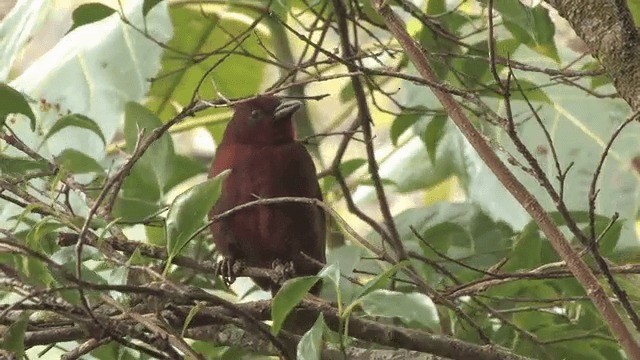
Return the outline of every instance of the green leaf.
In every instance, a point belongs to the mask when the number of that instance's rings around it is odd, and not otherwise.
[[[461,47],[457,44],[447,40],[442,37],[438,30],[432,29],[424,25],[417,37],[417,39],[424,49],[436,49],[444,53],[455,54],[461,52]],[[431,64],[439,79],[445,79],[450,70],[450,63],[452,59],[447,57],[442,60],[434,61]],[[428,1],[427,12],[429,14],[441,14],[446,12],[446,5],[441,1]],[[453,25],[455,22],[450,22],[451,18],[444,19],[440,18],[440,23],[445,29],[449,29],[449,24]],[[448,13],[452,14],[455,12],[450,12]]]
[[[362,158],[354,158],[356,159],[352,159],[345,161],[341,162],[341,163],[339,167],[342,174],[345,178],[346,178],[352,174],[363,165],[367,163],[367,160]]]
[[[361,16],[363,15],[369,21],[379,26],[385,26],[384,20],[378,13],[374,8],[371,1],[367,0],[359,0],[358,3],[361,7]]]
[[[203,224],[203,219],[216,203],[219,197],[222,187],[222,183],[229,173],[229,171],[224,171],[215,177],[192,187],[176,197],[171,206],[167,216],[166,226],[167,230],[167,250],[169,258],[167,265],[169,267],[172,258],[179,254],[182,249]]]
[[[453,222],[445,221],[436,224],[424,230],[420,233],[424,239],[429,239],[431,245],[437,250],[445,252],[452,246],[454,245],[466,247],[471,243],[471,237],[468,230],[461,225]],[[435,254],[428,246],[424,245],[420,242],[421,247],[426,255]],[[464,219],[468,221],[472,219]]]
[[[23,358],[25,349],[24,346],[24,338],[27,326],[28,320],[28,313],[23,313],[18,320],[9,326],[4,334],[2,338],[2,343],[0,347],[18,356],[18,358]]]
[[[30,121],[31,130],[35,130],[36,126],[36,118],[23,94],[4,83],[0,83],[0,128],[4,125],[9,114],[22,114],[28,117]]]
[[[116,12],[114,9],[100,3],[88,3],[79,6],[73,11],[72,16],[73,23],[71,28],[66,32],[68,33],[81,26],[96,22],[106,18]]]
[[[598,244],[600,251],[603,256],[607,257],[612,254],[618,243],[623,227],[624,221],[619,220],[611,226],[600,240]],[[611,220],[606,218],[602,219],[598,217],[595,222],[596,233],[596,237],[600,235],[606,228],[609,224]]]
[[[153,7],[154,7],[163,0],[144,0],[142,8],[143,16],[147,17],[146,16]]]
[[[339,166],[340,171],[343,177],[346,179],[363,165],[367,163],[366,159],[360,158],[356,158],[341,162]],[[336,178],[332,175],[324,178],[323,185],[323,193],[331,191],[337,184]]]
[[[102,132],[99,126],[93,120],[88,117],[81,114],[70,114],[63,117],[57,120],[49,130],[49,131],[44,138],[43,142],[45,141],[56,133],[68,126],[83,128],[93,132],[102,140],[103,144],[106,144],[106,141]]]
[[[503,269],[513,271],[523,269],[528,269],[533,268],[542,263],[541,258],[541,249],[543,245],[539,232],[536,226],[526,226],[520,234],[514,247],[513,252]]]
[[[466,52],[464,57],[453,59],[452,64],[457,71],[456,75],[449,78],[455,83],[461,83],[462,86],[470,88],[474,88],[478,86],[478,84],[483,84],[487,82],[486,76],[490,76],[489,68],[489,64],[486,60],[488,57],[488,44],[487,40],[483,40],[472,44]]]
[[[162,121],[154,114],[142,105],[135,102],[128,102],[125,106],[125,119],[124,128],[125,148],[128,153],[132,153],[135,149],[137,144],[138,133],[142,131],[144,135],[148,136],[150,132],[159,127],[162,126]],[[169,141],[163,137],[162,137],[153,144],[162,143],[161,149],[156,149],[156,151],[166,151],[166,147],[170,146]]]
[[[547,9],[539,5],[533,8],[526,6],[518,1],[497,1],[494,8],[502,14],[504,25],[514,37],[536,52],[559,62],[559,58],[556,46],[554,41],[555,29],[553,22],[549,16]]]
[[[149,92],[148,108],[162,119],[174,117],[178,108],[188,105],[198,84],[208,70],[215,66],[215,71],[208,74],[198,92],[199,97],[208,99],[216,97],[216,89],[228,98],[241,97],[257,93],[266,73],[266,66],[264,62],[248,57],[234,55],[226,59],[227,54],[220,53],[219,49],[231,50],[235,43],[229,43],[229,36],[241,36],[247,29],[246,19],[250,17],[256,18],[260,15],[243,7],[228,3],[229,6],[211,7],[172,7],[170,14],[175,33],[168,46],[183,52],[189,56],[176,56],[170,52],[165,52],[162,62],[163,75],[154,81]],[[264,32],[262,27],[257,27],[242,44],[243,49],[259,58],[266,58],[270,56],[266,49],[273,49],[273,41],[270,33]],[[196,115],[192,120],[207,120],[214,116],[228,112],[225,108],[207,110]],[[202,57],[203,53],[211,56]],[[200,61],[194,62],[194,57]]]
[[[21,270],[24,275],[26,283],[38,286],[50,287],[53,281],[51,273],[51,269],[38,259],[30,257],[23,257],[21,260],[22,266]],[[61,224],[49,222],[49,219],[45,217],[30,229],[26,237],[25,245],[34,250],[41,253],[43,252],[42,245],[49,244],[53,235],[54,231],[65,226]]]
[[[45,160],[34,160],[30,158],[22,157],[10,157],[0,153],[0,173],[13,174],[19,174],[23,175],[33,170],[44,171],[48,169],[50,164]]]
[[[324,318],[322,313],[320,313],[312,328],[307,331],[302,337],[297,347],[297,354],[296,358],[299,360],[321,360],[322,343],[322,339],[325,326]]]
[[[126,221],[138,221],[145,219],[158,211],[161,207],[163,195],[180,182],[194,175],[196,171],[192,161],[183,161],[183,157],[177,156],[174,150],[172,140],[168,134],[164,134],[152,144],[132,168],[130,174],[125,180],[114,208],[114,215],[122,218]],[[134,102],[128,102],[125,107],[125,122],[124,126],[125,148],[127,152],[132,153],[136,147],[138,134],[141,130],[146,137],[155,129],[163,125],[161,120],[142,105]]]
[[[340,285],[340,268],[335,264],[331,264],[322,269],[318,275],[319,277],[327,279],[330,279],[333,284],[335,285],[336,289],[338,289]]]
[[[439,323],[438,313],[434,303],[428,296],[420,293],[402,293],[400,292],[380,289],[372,292],[360,299],[361,305],[364,312],[371,316],[395,317],[401,319],[404,323],[408,325],[417,323],[427,328],[436,328]]]
[[[607,85],[612,83],[611,79],[605,74],[595,76],[591,76],[588,78],[590,82],[590,86],[592,90],[593,90],[601,86]],[[581,70],[586,71],[595,71],[603,69],[597,61],[592,61],[587,63],[580,67]],[[638,2],[638,6],[640,6],[640,2]]]
[[[192,307],[187,316],[185,319],[182,330],[181,335],[182,336],[184,337],[188,328],[190,323],[195,316],[199,312],[204,308],[206,307],[206,303],[204,302],[199,302],[194,306]]]
[[[34,226],[32,228],[29,232],[27,236],[27,241],[32,249],[37,250],[41,250],[43,246],[47,236],[53,237],[58,235],[57,230],[66,226],[48,217],[45,217]]]
[[[149,244],[159,246],[166,247],[166,227],[164,226],[165,220],[163,217],[161,222],[162,226],[145,226],[146,237]]]
[[[277,335],[279,332],[287,316],[295,306],[299,304],[304,297],[320,278],[317,276],[307,276],[305,277],[299,277],[286,281],[273,299],[272,304],[271,313],[272,325],[271,330],[272,334]]]
[[[361,298],[376,290],[386,287],[389,282],[390,278],[400,269],[405,267],[409,264],[409,260],[405,260],[396,264],[366,283],[361,290],[360,293],[356,298]]]
[[[171,137],[165,133],[149,147],[132,171],[140,171],[143,182],[154,182],[153,187],[159,189],[159,194],[169,191],[172,187],[201,171],[203,166],[199,167],[193,164],[193,160],[189,161],[182,156],[176,155]],[[154,130],[162,126],[162,122],[156,115],[140,104],[133,102],[128,102],[125,108],[125,122],[124,131],[127,152],[132,153],[136,147],[138,134],[141,130],[146,137]]]
[[[60,265],[64,268],[64,272],[60,272],[55,268],[49,267],[49,270],[54,279],[61,284],[68,284],[69,281],[67,277],[70,274],[75,274],[76,268],[76,254],[74,246],[69,246],[60,249],[50,256],[51,260]],[[92,268],[87,267],[84,262],[91,260],[95,261],[103,258],[101,253],[96,248],[85,246],[82,253],[81,275],[83,280],[97,284],[106,284],[110,272],[104,273],[99,273],[94,269],[92,263]],[[80,304],[80,300],[78,292],[71,288],[69,291],[60,292],[62,298],[75,304]]]
[[[402,114],[397,117],[393,122],[390,129],[390,134],[392,143],[395,147],[400,136],[409,128],[413,125],[421,118],[420,114],[411,113],[409,114]]]
[[[55,163],[70,171],[71,173],[78,174],[92,173],[103,174],[104,170],[96,160],[89,156],[75,149],[66,149],[54,158]]]
[[[433,164],[435,163],[436,157],[436,153],[437,147],[440,141],[443,137],[445,133],[445,127],[448,116],[444,115],[435,115],[431,120],[427,126],[422,136],[422,139],[425,144],[429,158]]]
[[[355,94],[353,87],[349,81],[342,89],[340,92],[339,97],[342,103],[345,103],[350,101],[354,98]]]
[[[172,158],[169,167],[169,176],[167,177],[162,190],[165,193],[169,191],[184,181],[198,175],[209,172],[208,166],[202,161],[196,158],[175,154]],[[170,171],[172,169],[180,169],[180,171]]]
[[[634,21],[636,27],[640,26],[640,2],[635,0],[627,0],[626,3],[633,17]]]
[[[273,13],[277,16],[283,21],[287,20],[289,10],[291,6],[291,0],[275,0],[270,2],[270,4],[269,11]]]
[[[77,258],[75,250],[73,246],[66,246],[68,247],[63,247],[50,256],[50,259],[58,264],[62,265],[75,272],[75,262]],[[101,254],[99,250],[93,247],[86,246],[83,249],[81,260],[82,262],[90,260],[97,260],[101,258]]]
[[[148,218],[149,215],[157,212],[162,207],[159,201],[146,199],[124,197],[122,195],[117,198],[114,208],[114,215],[120,217],[125,221],[130,222],[138,222]],[[126,190],[122,191],[126,193]]]
[[[527,80],[517,79],[517,85],[514,80],[511,82],[510,95],[511,93],[510,99],[524,100],[525,96],[531,102],[543,102],[551,105],[553,104],[542,88],[534,83]],[[495,82],[479,92],[483,95],[498,98],[502,98],[504,97],[497,92],[499,89]]]

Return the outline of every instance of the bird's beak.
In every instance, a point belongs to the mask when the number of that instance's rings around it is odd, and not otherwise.
[[[274,113],[274,117],[275,121],[278,121],[290,118],[290,116],[294,114],[302,105],[302,102],[297,100],[287,100],[281,102],[276,108]]]

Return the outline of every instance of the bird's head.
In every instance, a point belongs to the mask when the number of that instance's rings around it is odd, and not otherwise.
[[[250,100],[238,103],[234,105],[234,114],[225,131],[223,142],[263,145],[280,144],[294,141],[295,134],[292,122],[292,115],[301,107],[302,103],[296,100],[284,100],[274,96],[268,95],[266,96],[259,96]]]

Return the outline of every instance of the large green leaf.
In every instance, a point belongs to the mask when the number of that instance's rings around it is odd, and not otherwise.
[[[25,349],[24,344],[24,339],[29,317],[27,313],[23,313],[18,320],[9,326],[5,332],[2,337],[2,342],[0,348],[2,348],[21,358],[24,356]]]
[[[215,177],[192,187],[176,197],[172,204],[168,213],[166,222],[167,234],[167,250],[169,258],[168,263],[170,263],[172,258],[178,255],[190,239],[203,224],[204,218],[213,207],[218,200],[222,187],[222,183],[230,171],[224,171]]]
[[[322,337],[325,326],[323,314],[321,312],[312,328],[303,335],[297,347],[297,360],[321,360],[322,342]]]
[[[71,115],[66,115],[57,120],[49,130],[42,141],[45,141],[52,136],[58,132],[66,127],[76,127],[86,129],[96,134],[102,140],[103,144],[106,144],[106,140],[99,126],[95,122],[95,121],[81,114],[69,114]]]
[[[513,34],[515,38],[529,47],[533,50],[558,62],[560,61],[554,39],[555,31],[555,27],[548,13],[548,10],[541,5],[531,8],[523,4],[517,0],[503,0],[494,2],[495,8],[503,17],[505,27]]]
[[[537,113],[549,134],[556,151],[563,172],[572,164],[564,183],[564,202],[572,212],[588,209],[588,194],[596,163],[612,133],[629,114],[628,106],[620,99],[586,99],[584,91],[572,86],[554,84],[544,87],[546,96],[553,101],[553,105],[546,105],[543,101],[535,104]],[[618,247],[627,247],[633,245],[638,235],[633,226],[638,214],[637,193],[640,188],[640,180],[633,164],[637,155],[637,140],[640,135],[640,129],[636,126],[628,126],[610,150],[601,172],[598,184],[597,213],[608,218],[617,211],[623,221]],[[469,178],[461,183],[464,187],[470,200],[481,205],[492,217],[506,221],[515,228],[521,228],[530,221],[529,216],[506,190],[466,141],[461,141],[459,150],[465,157],[451,157],[458,168],[464,169]],[[517,134],[531,152],[556,189],[558,189],[557,172],[552,152],[543,129],[531,115],[528,105],[521,101],[511,101],[512,113],[516,114]],[[513,166],[513,173],[548,211],[555,211],[555,205],[539,182],[529,174]],[[516,160],[526,165],[526,161],[518,155],[518,151],[504,133],[491,127],[480,126],[486,136],[493,139],[502,149],[499,153],[507,163],[509,154]],[[538,55],[526,47],[520,47],[512,57],[529,59],[529,65],[545,68],[554,68],[558,65],[549,59]],[[546,84],[549,75],[515,70],[519,79],[525,78],[533,84]],[[563,61],[570,62],[577,55],[566,48],[560,52]],[[613,91],[612,86],[601,86],[598,91],[604,93]],[[497,109],[504,107],[503,101],[488,102]]]
[[[399,192],[410,192],[429,188],[447,179],[452,175],[460,173],[456,167],[463,162],[464,154],[463,149],[460,145],[461,140],[458,135],[452,132],[452,125],[447,121],[445,133],[437,144],[435,151],[435,163],[432,159],[431,153],[427,152],[425,143],[416,137],[396,149],[380,166],[380,172],[382,177],[390,179]]]
[[[136,163],[130,172],[123,185],[115,206],[115,216],[128,221],[138,221],[154,214],[163,206],[163,199],[166,194],[177,185],[190,178],[205,171],[205,166],[200,162],[175,153],[173,142],[169,134],[164,134],[150,146],[140,159]],[[135,150],[139,133],[146,137],[163,124],[159,118],[141,105],[131,102],[126,107],[124,133],[125,137],[125,150],[131,153]]]
[[[159,189],[163,189],[169,178],[175,170],[172,167],[172,160],[175,155],[172,141],[169,135],[165,133],[149,147],[145,153],[137,162],[132,171],[143,170],[150,170],[150,172],[144,172],[146,177],[151,176]],[[125,113],[124,133],[126,142],[126,150],[131,153],[135,150],[139,134],[147,138],[153,130],[163,125],[159,118],[143,106],[133,102],[126,104]]]
[[[252,95],[256,93],[263,78],[265,63],[245,56],[233,55],[227,58],[227,52],[237,45],[237,41],[230,41],[232,36],[237,36],[248,28],[250,23],[245,15],[254,16],[259,14],[250,12],[242,15],[241,10],[221,4],[203,7],[199,5],[176,7],[171,10],[172,21],[175,27],[175,35],[168,45],[184,54],[177,54],[171,51],[166,52],[162,62],[163,71],[153,83],[150,93],[149,108],[163,119],[168,119],[176,114],[176,105],[185,106],[190,102],[199,83],[203,82],[197,93],[199,98],[211,99],[217,97],[216,90],[228,98],[234,98]],[[256,36],[268,47],[270,39],[269,35],[262,32],[263,27],[259,27],[243,44],[242,49],[260,57],[269,57]],[[197,114],[194,120],[203,119],[209,115],[227,111],[226,109],[216,109]],[[237,12],[240,16],[232,16]]]
[[[43,171],[49,168],[49,163],[45,160],[36,161],[26,157],[13,157],[0,154],[0,174],[5,174],[24,175],[34,170]]]
[[[275,296],[272,301],[271,314],[272,324],[271,331],[274,335],[278,334],[288,315],[295,306],[299,304],[304,297],[320,278],[317,276],[308,276],[304,277],[300,277],[288,280],[284,283],[282,287]]]
[[[148,36],[159,42],[168,41],[172,33],[166,5],[158,4],[146,18],[142,18],[142,0],[123,2],[123,14],[131,24],[124,24],[119,17],[113,16],[76,28],[56,43],[54,47],[33,61],[32,65],[14,79],[10,84],[38,101],[38,107],[32,108],[43,132],[33,132],[26,126],[13,126],[20,139],[33,148],[41,144],[46,131],[61,117],[70,113],[80,113],[94,120],[108,142],[122,126],[122,115],[125,103],[129,101],[141,101],[149,89],[148,79],[154,76],[159,68],[162,49],[157,43],[148,40]],[[104,145],[99,136],[86,129],[75,127],[66,127],[49,139],[39,151],[47,159],[71,146],[97,160],[104,159]],[[136,30],[144,28],[144,34]]]
[[[96,160],[81,152],[73,149],[67,149],[55,157],[55,162],[72,173],[77,174],[95,173],[99,174],[104,173],[104,169],[98,164]]]
[[[380,289],[372,292],[361,298],[360,302],[364,312],[371,316],[376,317],[380,316],[387,317],[395,317],[400,319],[406,324],[419,324],[424,327],[433,329],[437,328],[439,321],[438,314],[435,305],[431,299],[425,295],[420,293],[404,293],[393,291]]]

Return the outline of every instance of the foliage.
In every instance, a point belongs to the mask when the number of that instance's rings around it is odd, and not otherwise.
[[[73,10],[68,30],[56,45],[23,70],[16,61],[28,41],[23,32],[37,34],[55,5],[20,0],[0,26],[2,50],[0,97],[0,335],[0,349],[20,355],[57,357],[63,352],[106,359],[194,357],[232,359],[279,355],[318,360],[328,352],[385,351],[396,344],[386,342],[381,333],[406,336],[403,349],[462,359],[482,353],[487,339],[498,346],[485,357],[498,359],[510,354],[541,359],[624,359],[619,343],[581,285],[520,202],[515,200],[459,130],[402,49],[371,1],[211,1],[195,2],[131,0],[122,8],[87,2]],[[627,126],[630,110],[595,59],[565,47],[555,19],[545,4],[530,6],[517,0],[485,1],[381,1],[402,16],[413,39],[422,47],[439,79],[465,109],[465,114],[515,175],[533,195],[594,272],[609,271],[635,310],[640,297],[637,284],[639,190],[638,127]],[[306,108],[295,118],[299,133],[314,132],[303,140],[312,148],[327,206],[332,209],[326,267],[316,276],[289,279],[271,301],[242,275],[230,288],[216,274],[216,253],[204,219],[219,195],[226,174],[205,181],[209,161],[183,150],[188,134],[203,130],[218,144],[231,111],[226,102],[265,92],[306,96]],[[434,333],[454,342],[445,351],[435,345]],[[320,299],[306,295],[319,280],[324,284]],[[371,112],[373,135],[358,122]],[[341,32],[340,18],[348,23],[348,34]],[[345,35],[354,54],[345,54]],[[489,3],[495,26],[489,31]],[[351,79],[355,74],[364,82],[363,88]],[[598,242],[594,249],[585,245],[585,239]],[[606,286],[610,298],[621,296]],[[272,269],[240,269],[270,273]],[[91,339],[97,333],[112,336]]]

